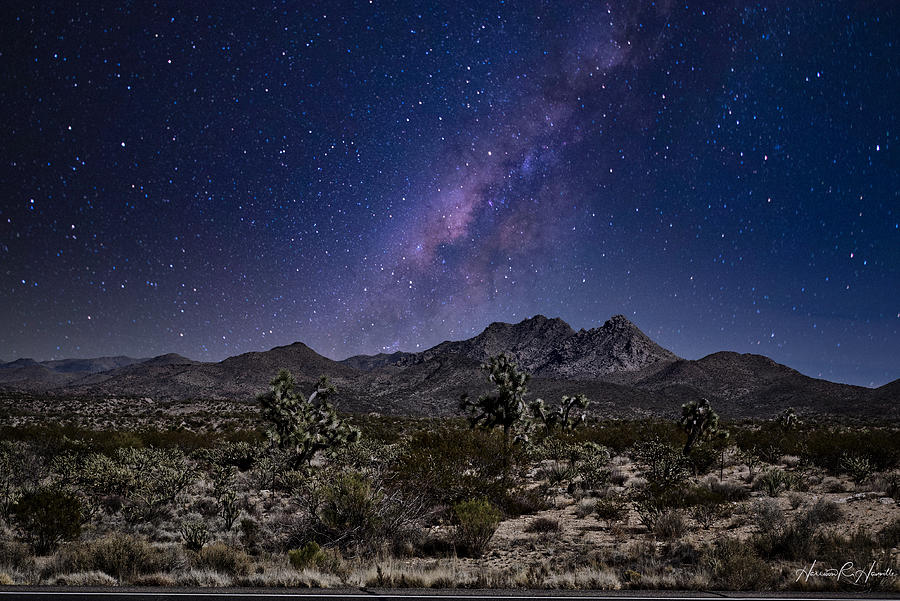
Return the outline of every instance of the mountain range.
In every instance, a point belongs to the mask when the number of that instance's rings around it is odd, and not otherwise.
[[[676,414],[683,401],[707,397],[721,415],[736,418],[771,417],[789,406],[804,414],[900,418],[900,379],[876,389],[840,384],[809,377],[764,356],[723,351],[695,360],[683,359],[653,341],[624,316],[616,315],[597,328],[576,331],[561,319],[539,315],[515,324],[493,323],[472,339],[444,342],[422,352],[354,356],[338,362],[327,358],[300,342],[266,351],[245,353],[217,362],[197,362],[173,353],[149,359],[114,357],[37,362],[26,358],[0,364],[0,388],[8,392],[70,397],[132,397],[159,400],[252,400],[267,389],[269,381],[281,367],[291,370],[302,389],[326,373],[340,390],[336,405],[345,411],[424,416],[447,415],[457,413],[460,395],[476,395],[491,389],[481,364],[491,356],[505,351],[521,369],[531,374],[529,399],[541,397],[551,404],[564,394],[585,393],[592,401],[590,412],[600,417],[629,417]]]

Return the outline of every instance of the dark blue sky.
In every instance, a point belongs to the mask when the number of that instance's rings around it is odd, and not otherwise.
[[[175,353],[206,361],[301,340],[329,357],[421,348],[474,335],[493,320],[517,321],[537,313],[561,317],[577,328],[599,326],[612,314],[623,313],[661,344],[690,359],[723,349],[764,354],[810,375],[874,386],[900,377],[900,235],[898,10],[895,2],[645,3],[621,2],[378,2],[216,3],[203,11],[191,3],[130,3],[104,9],[72,3],[5,3],[0,12],[0,154],[0,359]]]

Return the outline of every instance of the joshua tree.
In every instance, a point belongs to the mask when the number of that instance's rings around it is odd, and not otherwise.
[[[793,408],[788,408],[781,413],[777,418],[776,421],[779,427],[785,432],[795,430],[802,424]]]
[[[470,400],[466,394],[462,399],[462,408],[470,414],[469,420],[473,427],[482,427],[488,431],[501,426],[503,434],[504,474],[508,480],[508,475],[512,436],[516,428],[525,417],[526,409],[524,398],[527,391],[526,384],[529,378],[529,374],[518,371],[517,366],[503,353],[493,357],[480,367],[489,372],[489,380],[496,385],[497,390],[495,394],[482,395],[475,401]],[[525,434],[520,434],[519,438],[524,438]]]
[[[538,399],[529,406],[533,420],[542,424],[547,435],[556,429],[572,430],[587,419],[584,413],[572,415],[573,410],[583,410],[589,405],[590,401],[584,394],[572,396],[563,396],[560,405],[553,410],[549,410],[542,399]]]
[[[718,430],[719,417],[711,407],[707,398],[699,401],[692,401],[682,405],[682,415],[680,425],[687,435],[687,440],[683,451],[683,455],[688,455],[693,447],[699,442],[713,434]]]
[[[320,378],[309,398],[295,390],[295,382],[288,370],[281,370],[271,383],[271,391],[259,397],[263,417],[270,425],[268,436],[276,446],[291,453],[292,468],[308,465],[318,453],[332,451],[344,444],[358,441],[361,433],[340,417],[327,399],[337,391],[324,375]]]

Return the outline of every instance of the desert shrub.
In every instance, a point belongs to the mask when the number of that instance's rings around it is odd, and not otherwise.
[[[714,523],[731,515],[732,511],[727,499],[710,486],[698,486],[686,491],[684,504],[690,507],[691,516],[703,529],[709,529]]]
[[[197,473],[189,464],[186,456],[180,449],[149,447],[145,448],[121,447],[116,449],[111,456],[103,453],[75,454],[63,455],[54,460],[52,467],[62,483],[77,488],[96,504],[105,496],[118,495],[124,498],[126,517],[133,521],[141,521],[156,518],[163,507],[173,502],[178,495],[195,480]]]
[[[259,524],[256,520],[249,518],[243,518],[240,523],[240,540],[245,549],[250,553],[258,553],[260,542],[260,528]]]
[[[158,572],[168,571],[173,568],[176,560],[172,553],[152,546],[146,540],[129,534],[117,533],[86,543],[76,543],[67,545],[60,550],[55,559],[55,571],[60,572],[75,572],[98,571],[108,574],[123,582],[131,581],[138,576]]]
[[[525,533],[550,534],[559,533],[562,529],[559,520],[546,517],[540,517],[529,522],[524,529]]]
[[[136,576],[130,583],[135,586],[158,587],[174,587],[176,584],[176,580],[172,575],[164,573],[157,572],[155,573]]]
[[[484,497],[499,505],[508,493],[502,463],[496,459],[503,453],[503,443],[499,434],[455,427],[446,427],[432,431],[415,432],[398,461],[396,476],[404,488],[416,491],[424,496],[431,505],[450,507],[463,500]],[[514,445],[510,468],[514,474],[524,463],[524,454]]]
[[[184,545],[189,550],[199,552],[206,545],[210,538],[209,528],[205,521],[199,516],[191,516],[182,523],[180,531]]]
[[[546,479],[549,486],[559,486],[575,477],[577,473],[575,469],[567,463],[563,463],[558,461],[551,461],[539,471],[539,478]]]
[[[682,511],[675,509],[667,509],[661,513],[655,520],[652,531],[655,536],[667,540],[671,540],[682,537],[687,531],[687,524]]]
[[[830,493],[842,493],[847,491],[847,488],[841,479],[829,476],[824,478],[821,483],[823,491]]]
[[[871,478],[875,470],[871,462],[867,456],[846,454],[840,459],[840,469],[849,475],[856,485],[858,485]]]
[[[606,452],[593,454],[576,464],[576,473],[581,479],[581,487],[586,490],[595,490],[607,484],[611,474],[608,466],[609,460],[609,454],[607,450]]]
[[[12,509],[21,496],[24,489],[35,488],[43,476],[44,468],[41,458],[37,457],[28,444],[24,444],[4,439],[0,435],[0,517],[9,523]]]
[[[836,523],[843,519],[843,510],[835,501],[824,498],[819,498],[803,515],[803,519],[807,520],[811,527],[815,527],[822,524]]]
[[[750,495],[750,490],[746,487],[739,484],[711,478],[707,480],[707,485],[712,492],[718,495],[723,499],[730,502],[736,502],[746,500]]]
[[[457,523],[456,530],[456,543],[462,551],[477,557],[483,553],[499,525],[501,517],[500,511],[485,499],[473,499],[455,504],[453,508]]]
[[[839,567],[849,561],[864,571],[876,561],[875,571],[880,571],[877,564],[886,559],[884,551],[876,534],[862,527],[854,529],[837,532],[819,532],[813,538],[813,549],[804,559],[814,558],[824,566]],[[896,569],[894,572],[886,577],[874,575],[864,582],[859,582],[867,589],[878,589],[887,586],[896,585]]]
[[[704,549],[702,563],[712,574],[712,588],[728,590],[765,590],[770,586],[775,575],[771,566],[756,553],[753,545],[734,539],[727,538],[718,540],[712,545]]]
[[[624,420],[614,419],[584,424],[580,429],[565,434],[565,439],[574,442],[592,442],[605,447],[616,453],[622,453],[636,444],[644,441],[656,439],[676,447],[684,444],[684,436],[678,424],[670,420],[656,419]]]
[[[751,507],[751,514],[754,524],[759,532],[766,534],[777,532],[785,526],[786,517],[775,500],[768,498],[763,498],[755,501]]]
[[[884,492],[889,496],[896,500],[900,500],[900,473],[892,473],[884,475]]]
[[[823,427],[809,431],[803,439],[799,454],[804,461],[822,468],[833,474],[842,473],[841,463],[845,456],[867,458],[874,471],[888,471],[896,467],[900,458],[900,437],[897,436],[896,429],[886,428],[855,428]],[[872,453],[872,449],[877,449],[878,453]]]
[[[143,449],[123,448],[117,451],[115,459],[134,475],[134,484],[127,496],[131,504],[129,508],[132,518],[137,520],[154,519],[163,506],[173,503],[178,495],[195,480],[198,474],[188,463],[187,458],[180,449],[162,449],[153,447]]]
[[[623,486],[627,481],[629,476],[622,468],[616,467],[611,470],[609,474],[609,482],[614,485],[619,486]]]
[[[679,487],[686,481],[689,475],[689,463],[680,450],[657,439],[636,444],[632,451],[636,461],[642,468],[644,477],[649,481],[651,487],[661,491],[670,491]]]
[[[116,579],[109,575],[100,571],[84,572],[70,573],[59,575],[51,580],[52,584],[59,586],[94,587],[107,587],[117,585]]]
[[[24,493],[10,511],[13,519],[37,554],[41,555],[52,551],[61,541],[74,539],[79,536],[84,519],[83,507],[79,498],[74,494],[65,490],[56,488],[41,488]]]
[[[325,555],[320,546],[314,541],[310,541],[301,548],[289,550],[288,555],[290,563],[295,569],[302,570],[316,567],[322,563],[325,559]]]
[[[891,522],[882,528],[877,535],[879,543],[883,548],[889,549],[895,547],[900,546],[900,518],[894,518]]]
[[[691,516],[703,529],[708,529],[718,521],[726,519],[732,516],[733,511],[730,505],[726,504],[712,503],[703,503],[691,507]]]
[[[654,530],[658,519],[669,510],[678,508],[683,505],[683,498],[681,489],[664,490],[648,485],[634,491],[631,496],[632,507],[638,515],[640,521],[650,532]]]
[[[597,500],[594,506],[595,513],[599,519],[605,522],[608,528],[612,528],[615,525],[623,521],[628,517],[629,509],[627,501],[624,497],[616,495],[608,495]]]
[[[365,549],[376,551],[382,546],[389,545],[396,549],[408,548],[417,537],[427,508],[422,496],[417,491],[399,487],[393,482],[386,482],[381,475],[375,474],[371,476],[350,472],[335,473],[329,470],[319,474],[299,497],[300,501],[306,505],[308,518],[287,543],[291,546],[301,545],[311,540],[346,551],[357,553]]]
[[[244,576],[250,573],[253,564],[252,559],[244,552],[220,542],[217,542],[203,547],[197,554],[195,558],[196,567],[203,569],[208,569],[233,576]]]
[[[841,520],[841,509],[833,502],[821,500],[790,522],[786,521],[782,511],[769,510],[766,524],[760,524],[760,533],[755,537],[754,541],[762,556],[791,560],[808,560],[815,557],[822,557],[830,543],[823,543],[824,537],[816,531],[820,525]],[[774,505],[774,500],[769,502]]]
[[[508,491],[498,500],[498,504],[503,511],[505,515],[514,517],[531,514],[548,509],[552,506],[551,500],[546,487],[527,488],[520,487]]]
[[[222,518],[224,530],[229,531],[232,527],[238,516],[241,510],[235,485],[235,472],[237,468],[231,465],[223,466],[216,465],[213,469],[211,475],[214,490],[214,494],[218,504],[217,509],[217,515]]]
[[[247,441],[226,441],[218,444],[214,447],[200,449],[194,453],[195,458],[223,467],[233,467],[243,472],[252,469],[262,452],[262,447]]]
[[[787,495],[790,506],[794,510],[798,509],[803,502],[804,498],[802,494],[796,492],[792,492]]]
[[[738,448],[738,458],[748,469],[748,476],[749,482],[753,480],[758,469],[763,464],[763,454],[757,446],[753,445],[748,448]]]
[[[782,491],[789,490],[791,486],[792,480],[788,474],[782,470],[777,468],[769,468],[761,473],[754,482],[754,488],[765,491],[768,496],[773,497],[777,497]]]
[[[322,489],[318,513],[321,522],[328,529],[331,540],[346,546],[363,542],[372,539],[381,526],[378,506],[384,496],[378,491],[373,490],[371,482],[363,476],[351,473],[341,475]]]
[[[591,498],[586,498],[579,500],[575,507],[575,515],[579,518],[584,518],[593,513],[596,508],[597,499]]]
[[[13,540],[0,539],[0,567],[9,568],[16,570],[24,570],[32,566],[34,561],[27,544]]]
[[[716,447],[715,441],[707,441],[702,444],[695,446],[688,457],[688,463],[692,472],[696,475],[703,475],[709,473],[713,468],[717,466],[720,460],[721,450]]]

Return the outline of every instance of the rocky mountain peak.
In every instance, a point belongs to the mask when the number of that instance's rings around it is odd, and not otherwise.
[[[634,372],[663,363],[675,361],[679,358],[673,353],[656,344],[634,324],[623,315],[615,315],[609,319],[600,327],[581,331],[564,341],[555,356],[541,368],[540,373],[544,377],[590,379],[600,379],[619,372]]]

